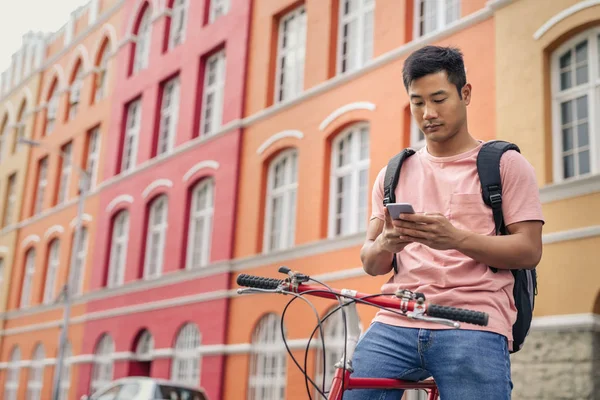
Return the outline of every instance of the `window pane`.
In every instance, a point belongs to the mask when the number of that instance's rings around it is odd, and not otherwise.
[[[576,99],[576,112],[577,118],[578,120],[587,119],[588,115],[588,113],[587,96],[583,96]]]
[[[563,163],[563,167],[564,177],[566,178],[573,177],[574,175],[574,157],[573,155],[569,155],[565,157],[564,158]]]
[[[572,128],[566,128],[562,130],[563,134],[563,151],[567,151],[572,149],[573,147],[573,135]]]
[[[565,125],[571,122],[572,122],[573,117],[572,108],[572,101],[568,101],[561,103],[561,121],[562,125]]]
[[[578,125],[577,130],[577,146],[579,147],[583,147],[589,145],[589,141],[588,122]]]
[[[589,150],[585,150],[585,151],[580,152],[578,156],[579,160],[579,174],[586,174],[590,172],[590,155]]]

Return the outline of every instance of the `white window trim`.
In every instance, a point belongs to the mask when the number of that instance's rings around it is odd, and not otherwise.
[[[185,41],[186,37],[186,33],[188,16],[188,0],[174,0],[172,9],[171,10],[170,29],[169,36],[168,49],[172,49],[177,46],[181,44]],[[181,24],[180,31],[176,31],[176,27]]]
[[[95,89],[94,96],[94,103],[105,98],[107,86],[108,74],[108,46],[105,46],[104,48],[97,67],[98,68],[96,74],[94,82]]]
[[[123,151],[120,172],[122,173],[126,173],[134,169],[136,165],[137,159],[139,136],[141,128],[141,118],[142,108],[141,99],[136,99],[128,105],[127,110],[125,133],[123,136]],[[130,127],[131,116],[134,109],[136,109],[134,122],[134,126]],[[131,146],[130,158],[128,158],[128,146]],[[131,141],[127,140],[131,137]]]
[[[196,184],[193,189],[190,205],[190,216],[188,232],[187,259],[186,265],[188,269],[197,268],[209,265],[212,241],[212,232],[214,216],[215,183],[213,178],[206,178]],[[195,225],[196,219],[204,218],[204,230],[201,235],[204,239],[200,245],[201,250],[200,265],[193,265],[194,248],[196,247],[196,236]],[[201,210],[196,210],[195,206],[198,194],[206,187],[208,192],[207,207]]]
[[[60,179],[57,198],[57,204],[61,204],[67,201],[69,196],[69,190],[72,171],[73,147],[71,142],[67,143],[61,151],[61,168]]]
[[[115,350],[114,342],[111,336],[106,333],[101,339],[96,348],[94,356],[94,362],[92,367],[90,383],[90,392],[93,393],[105,385],[112,381],[114,372],[114,362],[112,357]]]
[[[178,383],[196,386],[200,384],[201,370],[202,359],[198,350],[201,343],[201,335],[197,326],[192,323],[187,323],[179,330],[173,351],[173,358],[171,376],[171,380]]]
[[[18,347],[14,347],[11,353],[10,359],[7,370],[6,374],[6,378],[4,392],[6,399],[4,400],[17,400],[17,396],[19,387],[20,377],[20,369],[21,371],[20,363],[21,359],[20,350]]]
[[[121,210],[114,218],[111,235],[111,246],[109,260],[109,271],[107,279],[107,287],[111,288],[122,285],[124,282],[126,261],[127,259],[129,232],[129,212],[126,210]],[[117,236],[117,225],[120,219],[123,219],[123,232],[121,236]],[[120,254],[120,260],[116,259],[116,246],[122,246],[122,250]]]
[[[264,225],[263,252],[267,253],[269,252],[283,250],[294,246],[296,217],[297,207],[296,207],[298,183],[297,175],[298,173],[298,157],[296,148],[282,152],[270,162],[268,173],[266,201],[266,208]],[[273,212],[272,205],[274,196],[279,196],[283,198],[282,205],[282,220],[281,224],[282,228],[280,246],[272,249],[270,245],[270,239],[272,232],[272,224]],[[287,160],[286,168],[283,173],[286,184],[276,189],[273,189],[275,174],[275,167],[284,160]],[[292,198],[291,194],[292,190],[294,194]]]
[[[307,16],[305,6],[301,5],[288,13],[281,17],[279,22],[277,55],[275,81],[274,103],[288,101],[297,97],[304,91],[304,77],[306,44],[306,34]],[[286,71],[282,71],[281,67],[282,59],[293,53],[297,56],[302,52],[302,63],[296,62],[292,68],[293,72],[292,76],[282,75],[293,81],[290,85],[283,84],[283,98],[280,97],[282,74]],[[284,29],[285,22],[289,20],[295,20],[295,30],[286,32],[290,36],[296,36],[296,46],[292,48],[283,49]],[[292,89],[289,93],[285,91],[292,86]],[[289,37],[287,41],[289,44]]]
[[[8,135],[10,130],[9,126],[8,119],[6,118],[2,127],[2,131],[0,133],[0,161],[1,163],[4,159],[6,151],[6,146]]]
[[[152,355],[154,348],[154,339],[152,335],[148,330],[144,330],[140,336],[136,345],[136,349],[135,354],[137,361],[147,361],[152,360]]]
[[[27,252],[25,258],[24,275],[22,285],[20,303],[20,308],[26,308],[30,306],[31,298],[31,290],[33,277],[35,273],[36,250],[34,248],[30,248]]]
[[[43,391],[44,369],[45,363],[44,365],[45,353],[44,348],[42,344],[38,344],[35,349],[34,352],[29,369],[26,398],[38,399]]]
[[[5,227],[13,224],[13,212],[14,214],[17,199],[16,188],[17,175],[14,173],[8,177],[7,185],[6,206],[4,211],[3,226]]]
[[[170,153],[174,149],[177,132],[179,112],[180,94],[180,81],[179,76],[171,79],[163,85],[162,101],[160,113],[160,120],[158,134],[157,147],[156,151],[157,155],[166,154]],[[168,124],[166,135],[164,133],[164,119],[169,117],[169,126]],[[166,106],[166,102],[167,94],[169,89],[171,90],[169,106]],[[161,147],[165,147],[165,150],[161,152]]]
[[[212,23],[217,19],[227,14],[229,10],[230,6],[230,0],[210,0],[209,13],[209,18],[207,22]],[[218,6],[221,6],[221,10],[219,14],[217,14]]]
[[[365,0],[356,0],[356,4],[359,6],[357,11],[352,12],[348,15],[344,17],[344,0],[340,0],[338,10],[338,27],[337,50],[336,70],[338,75],[352,72],[358,70],[364,66],[368,61],[364,62],[365,42],[364,38],[365,32],[364,16],[369,12],[373,12],[373,31],[375,28],[375,5],[376,1],[372,0],[369,4],[364,4]],[[352,68],[347,67],[345,71],[342,70],[343,61],[344,25],[354,19],[358,20],[358,27],[356,36],[358,47],[352,51],[355,58],[355,66]],[[374,31],[371,40],[371,55],[369,59],[373,59],[374,45]]]
[[[46,116],[45,135],[48,135],[54,131],[56,121],[58,112],[58,108],[59,96],[57,93],[56,87],[47,103]]]
[[[60,265],[60,239],[53,239],[48,247],[48,252],[46,272],[46,278],[44,287],[43,302],[45,304],[52,304],[55,300],[56,287],[58,270]]]
[[[99,162],[100,146],[101,142],[100,137],[100,127],[95,127],[89,132],[87,153],[86,170],[90,177],[90,181],[88,184],[88,191],[92,190],[96,187],[98,178]],[[93,143],[96,146],[92,146]]]
[[[591,28],[577,35],[566,42],[554,51],[551,57],[551,76],[553,143],[553,177],[554,183],[569,182],[586,178],[600,173],[600,118],[598,114],[600,110],[600,72],[597,36],[600,35],[600,28]],[[579,95],[588,95],[588,130],[590,145],[590,173],[588,174],[565,178],[563,172],[561,118],[560,102],[567,99],[574,99]],[[560,80],[559,61],[560,55],[578,42],[586,38],[588,39],[589,56],[588,61],[588,72],[592,79],[585,85],[581,85],[567,90],[563,93],[559,93],[559,84]]]
[[[152,10],[151,6],[147,6],[141,18],[136,35],[136,40],[134,52],[133,69],[134,74],[139,72],[148,67],[152,34]]]
[[[76,248],[76,244],[74,240],[73,244],[71,257],[75,257],[75,263],[73,264],[76,269],[71,276],[72,280],[70,283],[71,293],[74,295],[81,295],[83,291],[83,279],[87,254],[88,240],[88,231],[86,227],[82,225],[80,237],[81,248]],[[75,232],[72,239],[75,240]]]
[[[208,136],[215,134],[223,124],[222,118],[223,116],[224,94],[226,67],[226,57],[225,50],[221,50],[211,56],[206,60],[206,64],[204,76],[203,98],[202,103],[200,127],[201,137]],[[212,114],[208,129],[205,129],[205,123],[208,95],[213,94]],[[211,85],[208,84],[209,72],[209,66],[213,60],[216,60],[215,82]]]
[[[72,347],[70,343],[68,343],[64,350],[63,367],[61,371],[61,378],[59,396],[59,400],[68,400],[71,383],[71,363],[70,359],[72,356]]]
[[[48,182],[47,172],[48,168],[48,155],[38,161],[38,180],[36,194],[34,209],[34,214],[40,213],[43,209],[43,205],[46,189]]]
[[[73,83],[72,82],[69,97],[69,120],[73,119],[77,115],[81,98],[81,92],[83,85],[83,68],[81,64],[79,64]]]
[[[280,321],[280,317],[275,314],[271,313],[263,317],[259,322],[253,333],[252,338],[247,398],[250,400],[277,400],[285,397],[280,397],[278,392],[283,388],[285,392],[287,376],[287,354],[281,336]],[[266,358],[272,367],[274,362],[277,369],[275,379],[271,376],[264,376],[263,364],[262,360]],[[267,398],[260,398],[255,395],[260,392],[260,388],[269,388],[275,391],[275,397]]]
[[[146,238],[146,244],[144,262],[144,279],[155,279],[162,275],[167,233],[168,225],[168,208],[169,204],[167,196],[163,194],[154,199],[151,204],[148,216],[148,220]],[[162,207],[161,211],[163,214],[158,225],[154,225],[154,221],[158,207],[162,202]],[[152,248],[156,245],[156,260],[152,260]],[[150,270],[152,262],[156,262],[156,269],[153,273]],[[158,239],[156,243],[153,241],[154,234],[158,234]]]
[[[445,29],[457,21],[461,19],[462,8],[461,5],[461,0],[416,0],[415,1],[413,21],[413,38],[418,38],[428,36]],[[433,2],[430,4],[436,4],[436,28],[430,32],[421,35],[420,28],[421,17],[420,10],[420,6],[422,2]],[[458,18],[448,23],[446,21],[446,13],[448,6],[448,2],[452,2],[457,1],[458,7]]]
[[[360,171],[365,168],[369,171],[370,165],[370,157],[364,160],[356,161],[360,153],[360,130],[366,126],[369,137],[369,147],[371,140],[370,124],[365,122],[360,122],[350,126],[338,134],[332,142],[330,168],[329,172],[330,176],[329,201],[328,233],[330,238],[345,236],[359,232],[359,226],[360,222],[358,218],[353,218],[348,221],[349,225],[347,232],[335,234],[336,200],[336,178],[341,174],[346,175],[345,171],[349,171],[351,178],[351,187],[348,201],[349,215],[357,215],[359,210],[358,202]],[[336,162],[338,155],[338,143],[345,138],[352,130],[359,139],[352,142],[351,157],[353,161],[350,165],[342,167],[341,169],[336,167]],[[367,190],[367,202],[369,192],[371,191]]]

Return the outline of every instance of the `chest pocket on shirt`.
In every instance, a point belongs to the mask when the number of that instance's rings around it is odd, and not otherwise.
[[[494,233],[494,224],[492,210],[483,201],[481,194],[470,194],[452,193],[450,200],[450,221],[456,228],[466,230],[477,233],[488,235]]]

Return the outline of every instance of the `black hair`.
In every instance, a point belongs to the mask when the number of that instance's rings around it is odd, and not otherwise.
[[[466,76],[463,58],[463,55],[459,49],[451,47],[430,46],[432,45],[421,48],[413,52],[405,61],[403,69],[403,80],[406,91],[410,84],[415,80],[425,76],[443,71],[447,73],[449,82],[456,86],[459,95],[462,99],[461,90],[466,84]]]

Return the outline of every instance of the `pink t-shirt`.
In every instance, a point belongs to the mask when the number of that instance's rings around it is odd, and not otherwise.
[[[461,329],[487,330],[504,335],[512,345],[512,326],[516,318],[516,310],[512,293],[514,280],[509,270],[499,270],[495,273],[486,265],[478,262],[455,250],[436,250],[418,243],[412,243],[397,254],[398,273],[382,286],[383,293],[393,293],[399,288],[424,293],[429,303],[481,311],[489,313],[488,327],[462,323]],[[435,212],[445,215],[455,227],[486,235],[495,235],[491,208],[483,202],[476,161],[481,145],[460,155],[445,157],[433,157],[424,147],[404,162],[395,194],[397,202],[411,203],[416,213]],[[508,151],[502,156],[500,165],[502,182],[503,210],[506,225],[527,220],[543,220],[539,192],[533,167],[521,154],[515,151]],[[408,319],[381,309],[375,317],[375,321],[400,326],[447,330],[446,326]],[[372,194],[372,217],[384,220],[383,207],[383,184],[386,166],[377,175]]]

